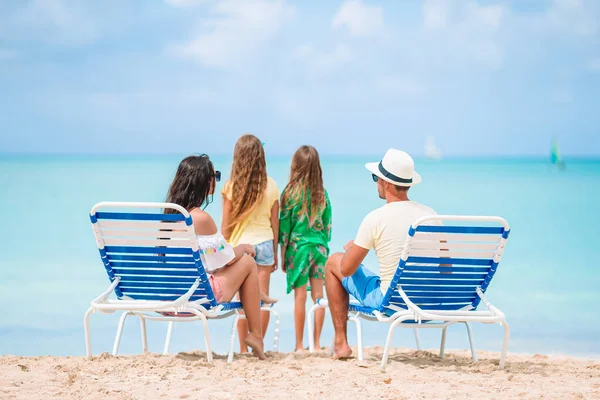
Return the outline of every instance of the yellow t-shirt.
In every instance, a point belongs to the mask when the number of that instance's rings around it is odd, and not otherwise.
[[[271,224],[271,209],[275,202],[278,201],[279,193],[276,182],[268,176],[265,194],[260,203],[256,205],[252,211],[244,220],[237,224],[229,240],[232,246],[236,246],[243,243],[244,244],[256,245],[274,239],[274,236]],[[227,199],[232,200],[232,186],[231,181],[227,181],[223,188],[222,193]]]

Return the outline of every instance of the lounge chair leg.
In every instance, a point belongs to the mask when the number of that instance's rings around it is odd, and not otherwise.
[[[233,319],[231,333],[230,337],[229,350],[228,354],[227,363],[231,363],[233,361],[234,351],[234,345],[236,334],[238,322],[240,317],[238,312],[236,312],[236,314],[234,318]]]
[[[173,327],[173,321],[169,321],[168,326],[167,334],[166,337],[163,351],[163,355],[168,355],[169,351],[169,347],[171,339]]]
[[[207,356],[207,361],[211,363],[212,363],[213,359],[212,348],[211,350],[210,339],[210,333],[208,325],[208,321],[204,315],[200,314],[201,319],[204,329],[204,337]]]
[[[506,355],[507,351],[508,343],[510,335],[510,328],[507,322],[502,320],[501,324],[504,328],[504,338],[499,367],[502,369],[504,368]]]
[[[470,347],[471,352],[472,356],[473,362],[478,362],[478,360],[474,343],[471,327],[469,323],[465,321],[464,325],[465,324],[467,330]]]
[[[280,325],[280,317],[279,313],[275,310],[273,309],[272,308],[270,312],[275,316],[276,324],[275,323],[274,341],[274,346],[273,351],[275,352],[279,352],[278,346],[279,346]]]
[[[91,340],[90,335],[89,318],[91,314],[95,311],[93,308],[89,308],[86,312],[84,316],[84,331],[86,347],[86,354],[88,359],[92,359],[92,355]]]
[[[392,322],[388,331],[388,333],[380,367],[383,370],[385,370],[387,363],[391,346],[392,341],[393,333],[396,328],[402,321],[401,319],[396,319],[396,320]]]
[[[121,314],[118,325],[112,352],[112,355],[115,356],[118,354],[118,350],[120,343],[121,338],[124,325],[126,318],[130,315],[130,311],[126,311]]]
[[[147,353],[148,351],[147,339],[146,324],[145,318],[141,315],[139,315],[141,327],[142,348],[143,353]]]
[[[332,341],[329,353],[331,357],[332,356],[334,355],[335,343],[335,335],[332,340]]]
[[[447,327],[444,327],[442,331],[442,332],[439,357],[442,358],[444,357],[445,346],[446,340]]]
[[[421,350],[420,341],[419,332],[417,328],[414,328],[414,335],[416,343],[417,350]]]
[[[362,331],[362,327],[361,322],[358,316],[359,315],[355,315],[350,318],[351,322],[352,321],[356,324],[357,334],[358,361],[364,361],[363,352]]]
[[[312,306],[308,312],[307,320],[308,336],[309,348],[309,352],[312,353],[315,351],[314,344],[314,316],[315,312],[320,306],[316,304]]]

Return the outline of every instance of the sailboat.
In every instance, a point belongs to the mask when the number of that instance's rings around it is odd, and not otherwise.
[[[441,151],[437,146],[435,142],[435,140],[432,136],[428,136],[426,140],[425,147],[425,156],[430,159],[440,159],[442,155]]]
[[[556,140],[553,140],[551,147],[551,163],[555,165],[561,169],[565,169],[565,165],[561,158],[559,149],[558,144]]]

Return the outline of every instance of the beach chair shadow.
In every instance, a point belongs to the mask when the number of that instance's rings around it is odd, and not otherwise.
[[[442,329],[439,357],[443,359],[445,347],[447,327],[459,323],[464,325],[469,339],[472,360],[476,362],[477,358],[470,322],[499,323],[504,329],[504,339],[499,364],[500,369],[504,368],[505,359],[510,332],[504,313],[490,303],[486,297],[485,293],[498,267],[510,230],[508,223],[501,217],[435,215],[419,219],[409,228],[409,232],[398,267],[379,309],[365,307],[355,302],[350,303],[348,319],[357,325],[358,359],[363,361],[363,352],[361,319],[372,321],[390,323],[388,334],[381,361],[381,369],[386,368],[394,330],[398,327],[413,328],[418,350],[420,346],[418,329]],[[320,299],[308,312],[308,330],[312,333],[315,309],[328,307],[327,299]],[[314,351],[314,338],[309,334],[309,350]],[[481,303],[485,304],[486,310],[476,310]]]
[[[89,322],[91,314],[98,312],[105,313],[122,312],[118,325],[112,354],[117,355],[125,320],[130,316],[138,317],[141,324],[142,352],[148,352],[146,329],[146,320],[169,322],[162,354],[168,354],[174,322],[187,322],[202,321],[207,359],[210,363],[214,358],[211,347],[208,320],[232,317],[232,326],[227,361],[232,362],[237,322],[241,317],[241,302],[217,303],[202,263],[191,217],[187,211],[178,205],[169,203],[102,202],[95,205],[89,213],[100,256],[111,283],[105,291],[93,300],[84,317],[86,352],[89,359],[92,355]],[[276,310],[271,307],[261,307],[275,316],[275,328],[274,351],[278,351],[280,318]],[[164,214],[163,210],[174,210],[176,213]],[[110,297],[114,293],[116,300]]]

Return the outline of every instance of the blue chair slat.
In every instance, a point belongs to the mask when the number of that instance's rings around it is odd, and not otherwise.
[[[421,225],[416,228],[417,232],[444,233],[452,233],[475,234],[503,234],[505,231],[503,227],[484,227],[462,226],[439,226]]]
[[[188,290],[195,280],[191,280],[187,282],[158,282],[128,281],[122,281],[120,286],[124,289],[127,288],[170,288],[185,289],[184,292]]]
[[[185,216],[182,214],[170,214],[148,213],[132,213],[110,212],[96,212],[95,217],[99,220],[104,220],[108,219],[117,220],[149,221],[185,221]]]
[[[170,262],[195,263],[193,256],[158,256],[138,255],[116,254],[112,253],[107,255],[109,261],[137,261],[160,262]]]
[[[117,276],[122,275],[131,275],[154,276],[167,276],[190,277],[194,277],[198,276],[197,269],[193,268],[187,269],[185,270],[181,269],[177,269],[169,270],[171,269],[156,270],[142,269],[138,270],[134,269],[114,268],[113,267],[113,271]]]
[[[423,310],[442,310],[446,311],[451,310],[457,310],[462,308],[466,306],[470,306],[470,303],[450,304],[443,304],[437,303],[439,304],[415,304]],[[409,307],[404,303],[390,303],[390,304],[406,309]]]
[[[124,285],[120,288],[124,294],[130,293],[149,294],[174,294],[180,296],[185,294],[189,288],[185,289],[185,288],[170,289],[162,288],[130,288]],[[206,290],[200,286],[196,290],[193,295],[206,296],[207,294]]]
[[[439,264],[464,265],[473,265],[490,266],[493,264],[493,260],[489,259],[480,259],[458,258],[429,257],[408,256],[406,263]]]
[[[442,298],[438,297],[418,296],[409,296],[411,301],[416,304],[434,304],[457,303],[471,303],[475,298],[475,294],[469,296],[467,295],[462,297]]]
[[[430,285],[432,286],[424,286],[418,281],[416,280],[411,282],[417,284],[415,285],[409,284],[403,285],[403,290],[407,293],[414,291],[419,291],[431,293],[454,292],[475,292],[476,285],[450,286]]]
[[[162,301],[175,301],[181,297],[177,295],[165,295],[163,296],[155,294],[138,294],[133,297],[135,300],[139,300]],[[201,295],[192,295],[190,301],[202,300],[208,297]],[[207,305],[208,307],[208,302]]]
[[[453,266],[444,267],[442,266],[426,266],[420,265],[410,264],[405,266],[404,272],[442,272],[444,273],[467,272],[471,273],[476,272],[482,272],[487,274],[491,267],[475,267]]]
[[[462,297],[470,296],[475,293],[474,289],[470,291],[458,292],[449,292],[443,293],[439,291],[432,292],[422,291],[405,291],[405,293],[409,298],[418,297],[438,298],[443,299],[450,299]]]
[[[137,254],[135,253],[148,254],[192,254],[193,252],[191,248],[179,247],[150,247],[128,246],[106,246],[104,250],[108,253],[130,253]]]
[[[149,268],[172,269],[185,268],[183,269],[192,268],[196,268],[195,263],[177,263],[169,262],[171,263],[159,262],[131,262],[111,261],[111,265],[114,267],[137,268]]]
[[[420,285],[443,285],[466,286],[478,286],[482,284],[484,280],[470,280],[448,279],[406,279],[403,277],[399,279],[398,284],[403,286],[411,284]]]
[[[227,303],[220,303],[221,307],[222,306],[224,311],[227,311],[237,309],[241,309],[242,307],[241,302],[231,302]]]
[[[401,278],[408,279],[429,279],[462,280],[482,280],[488,275],[485,273],[472,274],[466,273],[449,273],[445,274],[437,273],[415,272],[404,272]]]
[[[149,276],[133,275],[129,276],[125,275],[121,275],[120,280],[121,284],[128,282],[166,282],[176,284],[185,284],[189,287],[195,282],[196,276],[191,277],[183,276]]]

